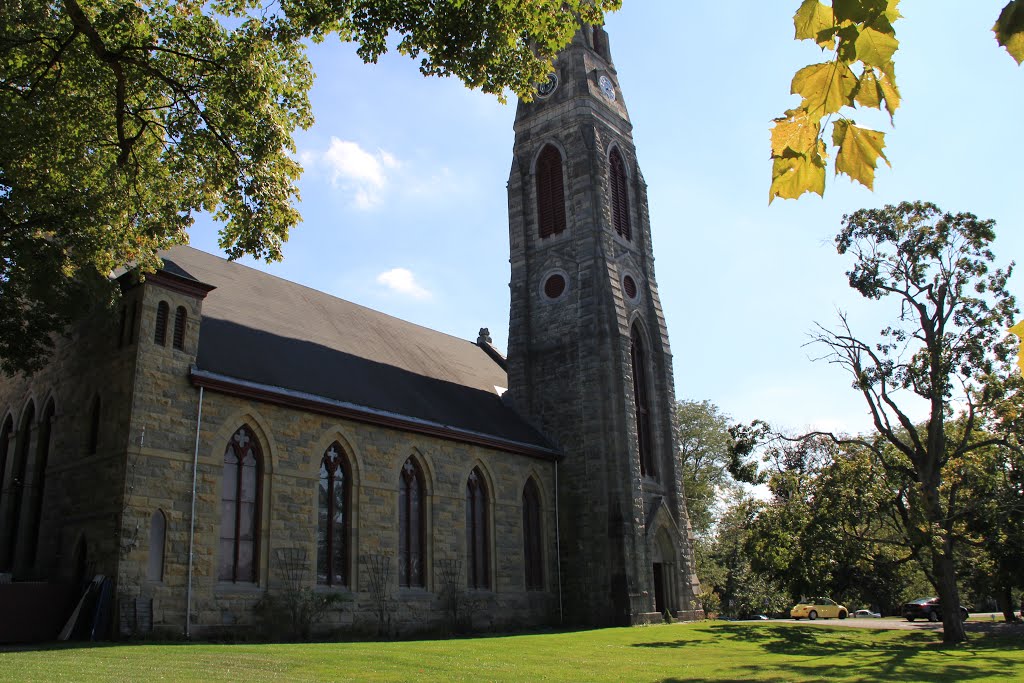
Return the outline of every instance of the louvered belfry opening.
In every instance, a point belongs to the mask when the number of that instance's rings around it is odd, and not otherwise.
[[[166,337],[169,314],[169,304],[165,301],[160,301],[157,308],[155,324],[154,339],[155,344],[162,346],[166,346]]]
[[[539,233],[539,238],[545,238],[563,232],[566,226],[566,221],[562,167],[562,158],[560,153],[553,145],[546,145],[537,160],[536,172]]]
[[[610,154],[610,187],[611,193],[612,223],[617,233],[626,240],[631,240],[631,229],[629,213],[629,205],[625,166],[620,153],[617,148],[613,148]]]
[[[173,334],[173,348],[180,350],[184,350],[184,345],[187,321],[187,311],[183,306],[178,306],[176,313]]]

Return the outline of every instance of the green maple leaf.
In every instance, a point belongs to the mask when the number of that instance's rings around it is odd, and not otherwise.
[[[774,119],[775,125],[771,132],[772,157],[782,157],[788,149],[802,155],[812,153],[820,133],[820,124],[819,120],[811,118],[806,110],[798,108],[786,112],[784,117]]]
[[[813,40],[823,47],[832,47],[835,27],[831,8],[823,4],[818,0],[805,0],[794,15],[795,39],[799,40],[808,39]]]
[[[885,135],[881,132],[856,126],[852,121],[840,120],[835,122],[833,129],[833,143],[838,149],[835,166],[837,173],[843,173],[870,189],[873,189],[874,174],[880,157],[891,167],[883,152]]]
[[[801,106],[809,112],[820,113],[821,116],[837,112],[844,106],[853,106],[853,94],[859,81],[847,63],[839,61],[810,65],[799,70],[793,78],[791,92],[802,96],[804,100]]]
[[[851,21],[857,23],[868,22],[879,15],[886,14],[890,8],[890,0],[833,0],[833,9],[836,21]]]
[[[783,155],[773,157],[772,183],[770,189],[769,204],[777,197],[788,199],[795,199],[807,192],[813,192],[823,197],[825,182],[825,159],[826,153],[824,143],[819,140],[815,152],[807,156],[787,149]]]
[[[1006,49],[1018,64],[1024,63],[1024,0],[1012,0],[1002,10],[992,30],[995,34],[997,42]]]
[[[857,57],[867,66],[873,66],[882,67],[889,63],[899,44],[890,25],[890,32],[884,32],[870,26],[860,31],[855,43]]]
[[[854,95],[855,101],[862,106],[872,108],[879,109],[883,98],[883,94],[878,81],[873,70],[869,68],[863,72]]]

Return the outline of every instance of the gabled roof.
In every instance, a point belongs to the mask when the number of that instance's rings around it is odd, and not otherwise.
[[[554,455],[549,443],[501,400],[499,393],[508,384],[504,369],[477,344],[416,325],[190,247],[176,247],[162,254],[166,272],[214,287],[203,302],[198,351],[192,381],[224,389],[233,386],[240,393],[259,393],[263,398],[330,412],[468,441],[478,441],[536,455]]]

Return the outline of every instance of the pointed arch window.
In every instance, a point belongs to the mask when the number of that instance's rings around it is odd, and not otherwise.
[[[524,487],[522,496],[525,585],[527,590],[543,590],[543,569],[541,527],[541,510],[539,489],[532,476]]]
[[[538,225],[539,238],[545,238],[563,232],[566,226],[566,221],[562,163],[561,153],[551,144],[545,146],[538,158],[536,165],[536,178]]]
[[[400,476],[399,501],[399,584],[403,587],[425,587],[424,573],[425,557],[425,490],[422,470],[411,456],[403,465]]]
[[[29,493],[30,509],[28,546],[23,557],[34,566],[41,536],[43,507],[46,482],[46,473],[52,436],[52,429],[55,413],[54,403],[52,397],[46,404],[38,426],[38,434],[32,484]]]
[[[166,346],[167,327],[169,316],[169,304],[162,300],[158,303],[156,315],[154,335],[154,343],[161,346]]]
[[[488,492],[482,475],[478,469],[474,467],[468,478],[466,488],[466,530],[468,586],[473,589],[490,589],[488,517]]]
[[[166,535],[166,517],[162,510],[158,509],[152,514],[149,537],[149,551],[147,571],[147,580],[158,582],[163,581]]]
[[[173,334],[173,349],[184,350],[187,321],[187,311],[183,306],[179,306],[176,311]]]
[[[627,180],[624,162],[618,148],[613,148],[609,156],[610,171],[609,175],[612,221],[614,228],[619,235],[627,240],[631,240],[631,229]]]
[[[256,582],[259,528],[259,508],[260,482],[262,475],[262,457],[259,443],[248,426],[243,424],[231,437],[226,447],[223,460],[218,580],[233,582]]]
[[[649,404],[649,392],[647,378],[647,361],[642,339],[639,329],[634,324],[631,334],[631,355],[636,425],[641,474],[645,476],[656,477],[651,439]]]
[[[351,482],[349,465],[341,445],[334,441],[323,455],[321,461],[318,494],[317,569],[317,582],[322,585],[343,586],[348,585],[350,498]]]
[[[0,502],[6,495],[5,487],[7,482],[5,476],[7,465],[9,446],[13,429],[13,419],[9,414],[0,428]]]
[[[25,411],[17,435],[17,444],[7,495],[9,502],[6,508],[9,512],[5,521],[5,535],[8,543],[4,549],[4,557],[6,568],[13,568],[18,541],[23,497],[25,489],[25,477],[30,450],[35,418],[35,412],[34,403],[30,402]]]

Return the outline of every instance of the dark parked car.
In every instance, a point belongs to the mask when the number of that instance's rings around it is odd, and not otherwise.
[[[934,623],[942,620],[942,610],[939,598],[935,597],[918,599],[904,604],[902,610],[902,614],[907,620],[912,622],[916,619],[926,619]],[[968,611],[961,606],[959,609],[962,620],[967,620],[969,616]]]

